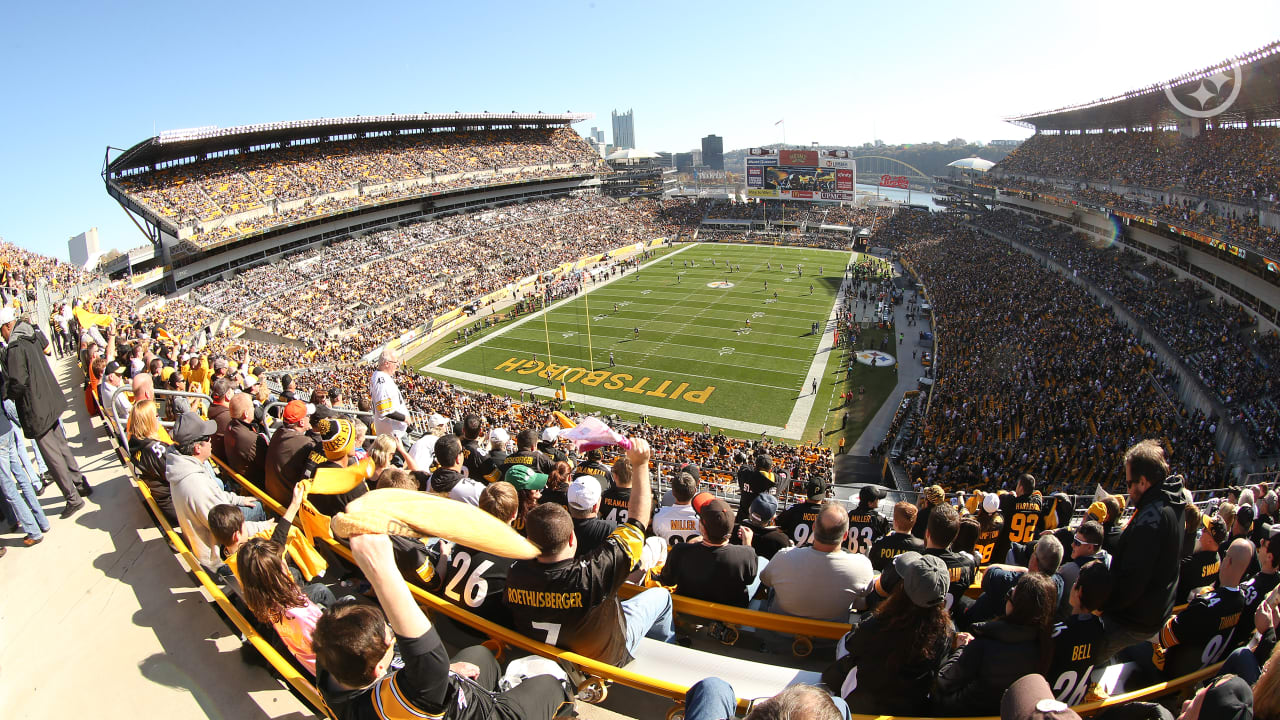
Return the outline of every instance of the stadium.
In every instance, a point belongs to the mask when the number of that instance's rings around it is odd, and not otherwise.
[[[1167,716],[1193,695],[1206,707],[1248,695],[1249,712],[1267,716],[1280,665],[1269,661],[1280,602],[1280,434],[1280,271],[1280,67],[1275,44],[1118,97],[1008,118],[1035,134],[992,168],[934,178],[944,212],[859,196],[849,151],[753,148],[743,165],[741,202],[661,194],[665,173],[605,160],[573,128],[590,114],[494,113],[352,117],[165,132],[104,156],[101,180],[147,242],[94,273],[6,245],[5,286],[17,289],[16,337],[47,337],[80,435],[97,438],[98,452],[74,471],[47,450],[14,453],[14,475],[56,480],[72,517],[94,481],[123,478],[89,502],[130,510],[101,534],[144,537],[111,561],[158,617],[165,592],[186,598],[168,607],[164,654],[202,636],[217,640],[226,674],[207,713],[260,712],[260,694],[304,717],[514,717],[541,701],[547,717],[699,717],[709,698],[756,718],[789,697],[802,717],[1011,717],[1001,699],[1061,716]],[[353,676],[347,617],[374,617],[376,657]],[[440,657],[458,665],[434,698],[402,691]],[[5,486],[15,529],[39,524],[12,479]],[[253,553],[268,552],[287,590],[273,600]],[[498,693],[499,662],[526,665],[524,680]],[[146,677],[175,672],[153,659]]]

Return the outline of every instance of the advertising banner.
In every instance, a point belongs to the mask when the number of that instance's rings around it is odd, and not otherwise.
[[[879,183],[882,187],[886,187],[902,189],[907,189],[909,185],[907,176],[896,176],[881,174]]]

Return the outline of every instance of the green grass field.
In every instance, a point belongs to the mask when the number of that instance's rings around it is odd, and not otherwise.
[[[607,284],[587,286],[588,292],[538,313],[507,324],[454,351],[426,353],[432,359],[426,373],[509,394],[522,390],[547,395],[563,380],[574,404],[691,423],[707,422],[714,427],[756,434],[762,431],[798,440],[807,426],[817,427],[827,420],[834,386],[844,387],[835,364],[827,368],[833,352],[815,356],[824,333],[811,334],[811,323],[825,328],[850,253],[809,249],[710,244],[693,246],[661,258],[652,265]],[[816,396],[810,387],[814,377],[821,382]],[[725,272],[726,264],[741,266],[741,271]],[[712,283],[731,283],[732,287],[714,287]],[[796,264],[803,266],[803,276],[796,275]]]

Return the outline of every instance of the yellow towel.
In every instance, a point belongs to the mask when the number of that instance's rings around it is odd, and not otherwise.
[[[456,542],[476,550],[510,558],[531,559],[539,554],[537,547],[521,536],[507,524],[475,506],[449,499],[409,490],[386,488],[372,491],[351,502],[346,512],[334,515],[331,525],[333,534],[341,539],[360,534],[377,534],[381,533],[411,537],[437,537]]]

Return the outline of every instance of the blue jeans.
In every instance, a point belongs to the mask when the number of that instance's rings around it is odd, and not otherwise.
[[[628,652],[634,659],[641,639],[647,636],[670,644],[675,639],[671,593],[664,588],[659,587],[649,589],[621,603],[626,625],[626,643]]]
[[[9,505],[17,521],[18,526],[31,538],[40,538],[49,528],[49,523],[36,496],[32,479],[28,474],[21,461],[20,456],[25,450],[18,442],[14,432],[10,432],[0,435],[0,492]]]
[[[262,502],[255,498],[251,506],[241,506],[240,508],[246,522],[262,521],[267,519],[268,515],[263,506]]]
[[[685,698],[685,720],[731,720],[736,717],[737,696],[731,685],[722,679],[711,677],[698,682],[691,687]],[[850,720],[851,716],[847,703],[841,698],[832,696],[831,699],[846,720]]]
[[[29,475],[34,479],[38,478],[48,472],[48,468],[34,440],[26,438],[22,431],[16,407],[12,399],[4,399],[4,412],[10,418],[20,456]],[[35,458],[34,467],[31,458],[31,454]]]

